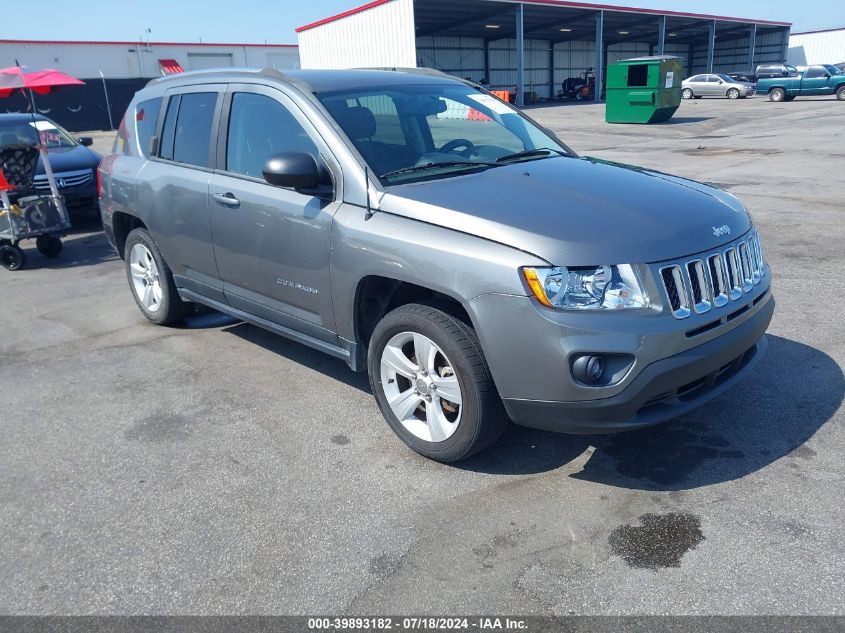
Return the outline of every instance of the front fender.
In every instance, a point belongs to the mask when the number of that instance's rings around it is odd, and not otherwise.
[[[378,276],[418,285],[451,297],[462,304],[486,293],[527,296],[519,272],[520,266],[542,266],[548,263],[534,255],[482,238],[378,210],[370,219],[365,219],[365,210],[355,205],[343,204],[335,215],[332,233],[332,254],[331,267],[332,291],[338,335],[348,340],[355,340],[354,323],[356,289],[360,280],[369,276]]]

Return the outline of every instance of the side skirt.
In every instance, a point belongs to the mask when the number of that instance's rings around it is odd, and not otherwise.
[[[345,361],[353,371],[365,371],[364,353],[359,344],[341,339],[343,346],[336,345],[323,341],[286,327],[219,302],[187,289],[183,288],[177,288],[179,295],[183,301],[199,303],[230,316],[274,333]]]

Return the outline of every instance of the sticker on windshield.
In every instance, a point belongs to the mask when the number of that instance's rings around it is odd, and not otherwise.
[[[665,84],[665,88],[668,89],[673,87],[674,81],[674,72],[669,70],[666,74]]]
[[[468,95],[470,99],[489,109],[493,112],[499,114],[511,114],[512,110],[508,106],[497,99],[487,94],[480,93],[478,94],[474,94]]]

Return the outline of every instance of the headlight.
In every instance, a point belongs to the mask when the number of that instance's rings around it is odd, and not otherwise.
[[[546,307],[571,310],[596,309],[645,308],[649,306],[648,298],[633,267],[627,264],[613,266],[605,265],[590,267],[573,267],[523,268],[522,273],[534,296]]]

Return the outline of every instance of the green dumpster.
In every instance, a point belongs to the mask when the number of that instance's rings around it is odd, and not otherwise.
[[[662,55],[627,59],[608,66],[606,85],[606,122],[611,123],[651,123],[669,120],[681,103],[682,59],[674,56]]]

